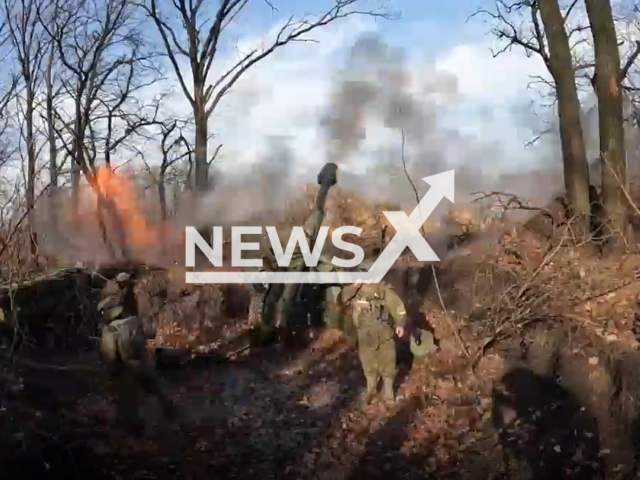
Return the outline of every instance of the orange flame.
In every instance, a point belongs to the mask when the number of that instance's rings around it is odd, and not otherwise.
[[[120,245],[121,239],[114,229],[115,221],[119,222],[122,229],[126,246],[135,256],[142,258],[159,247],[162,240],[162,227],[151,224],[136,194],[136,188],[132,178],[128,175],[116,173],[106,167],[101,167],[96,171],[95,182],[91,188],[80,190],[76,204],[72,197],[65,205],[64,213],[65,219],[77,238],[92,239],[96,240],[94,235],[87,233],[91,230],[96,231],[98,214],[98,192],[108,201],[108,207],[103,210],[102,216],[107,226],[107,234],[110,241],[118,250],[125,245]]]
[[[137,250],[159,244],[159,231],[149,224],[138,201],[135,191],[135,186],[132,179],[125,175],[118,175],[108,168],[100,167],[97,172],[96,180],[99,190],[111,204],[118,214],[128,245]]]

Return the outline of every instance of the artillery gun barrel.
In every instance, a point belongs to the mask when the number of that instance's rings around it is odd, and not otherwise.
[[[315,210],[312,214],[312,223],[309,241],[310,250],[313,250],[321,226],[324,220],[325,214],[325,205],[327,196],[330,189],[333,185],[337,184],[337,172],[338,168],[336,164],[329,162],[324,165],[317,176],[317,182],[320,186],[316,199],[316,206]],[[297,299],[300,289],[300,285],[296,285],[289,290],[283,304],[283,315],[287,317],[284,319],[287,326],[289,322],[288,316],[292,310],[293,302]],[[293,271],[296,272],[302,272],[305,268],[304,262],[300,262]]]
[[[320,186],[320,187],[316,200],[316,212],[314,212],[314,222],[310,237],[310,248],[313,249],[320,228],[324,220],[325,214],[325,205],[329,190],[333,186],[337,183],[337,172],[338,168],[336,164],[329,162],[324,165],[317,177],[317,182]]]

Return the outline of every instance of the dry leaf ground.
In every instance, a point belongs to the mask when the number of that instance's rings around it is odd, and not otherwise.
[[[160,327],[157,343],[211,354],[180,368],[162,371],[165,384],[180,405],[188,429],[181,433],[175,425],[163,425],[156,404],[147,399],[145,414],[148,426],[145,438],[133,438],[114,426],[115,411],[103,378],[91,370],[60,370],[5,363],[2,368],[0,399],[0,471],[9,478],[155,478],[328,479],[395,478],[482,479],[613,478],[635,472],[639,388],[635,379],[640,363],[637,347],[640,256],[635,253],[601,258],[588,247],[575,248],[559,233],[551,241],[519,226],[463,248],[436,267],[441,303],[430,267],[402,258],[388,278],[405,298],[413,326],[429,326],[441,348],[424,363],[411,360],[406,337],[398,343],[400,364],[397,405],[361,407],[363,380],[354,347],[334,331],[322,331],[303,348],[289,351],[273,347],[257,350],[246,349],[222,363],[220,358],[245,344],[247,290],[240,288],[195,287],[172,281],[177,272],[149,272],[138,284],[142,315],[153,316]],[[68,291],[87,300],[98,286],[76,278],[74,287],[42,287],[38,293]],[[64,335],[82,332],[90,309],[85,307]],[[58,347],[34,360],[41,366],[62,362]],[[90,353],[81,365],[94,369]]]

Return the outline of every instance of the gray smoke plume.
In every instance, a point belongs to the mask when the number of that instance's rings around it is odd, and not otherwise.
[[[322,122],[327,138],[329,159],[345,164],[357,154],[366,136],[366,126],[374,122],[388,129],[389,139],[388,144],[366,153],[364,175],[350,177],[341,182],[341,186],[354,187],[361,192],[382,201],[392,201],[400,204],[405,208],[411,208],[416,203],[415,194],[407,178],[409,176],[421,197],[429,187],[420,179],[456,167],[457,195],[481,189],[478,180],[484,177],[474,166],[479,163],[475,155],[495,155],[495,145],[470,145],[476,142],[441,124],[438,117],[442,114],[441,97],[456,98],[457,80],[453,75],[435,71],[420,85],[416,86],[403,51],[389,46],[375,36],[367,35],[359,39],[352,48],[338,83],[335,87],[329,110]]]
[[[341,176],[340,186],[355,189],[375,200],[396,202],[406,209],[412,209],[416,203],[415,188],[420,199],[430,187],[421,178],[452,169],[456,171],[456,207],[468,207],[476,192],[500,190],[525,196],[542,197],[541,203],[556,196],[562,189],[562,176],[550,171],[538,172],[548,180],[534,184],[527,178],[529,171],[503,176],[495,166],[505,164],[506,154],[500,143],[485,141],[445,123],[444,119],[451,102],[465,102],[457,93],[458,78],[448,73],[435,70],[427,72],[416,82],[403,51],[389,46],[376,36],[366,34],[354,44],[336,85],[329,109],[321,124],[327,138],[329,159],[349,166],[355,157],[365,165],[365,174]],[[558,144],[550,137],[542,144],[540,157],[548,164],[561,165]],[[373,123],[386,127],[385,145],[372,147],[363,141],[367,136],[367,127]],[[435,220],[450,207],[450,203],[444,199],[431,218]]]
[[[181,217],[190,219],[190,224],[207,225],[211,224],[227,226],[250,222],[255,225],[265,224],[282,219],[288,201],[298,195],[293,186],[292,174],[296,160],[286,138],[275,137],[270,139],[265,154],[258,162],[247,168],[243,168],[237,171],[229,171],[219,174],[217,187],[211,192],[199,200],[195,215],[182,214]]]

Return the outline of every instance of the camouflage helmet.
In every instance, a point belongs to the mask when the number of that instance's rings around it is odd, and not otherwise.
[[[104,315],[107,320],[110,321],[116,320],[122,314],[123,310],[124,310],[122,306],[114,306],[116,307],[112,307],[105,311]]]
[[[115,278],[116,282],[121,283],[125,282],[131,278],[131,276],[130,274],[125,272],[120,272]]]
[[[419,342],[416,340],[416,336],[411,335],[410,340],[410,349],[412,353],[415,357],[424,357],[433,352],[437,350],[434,337],[432,333],[426,330],[422,329],[417,329],[417,335]]]

